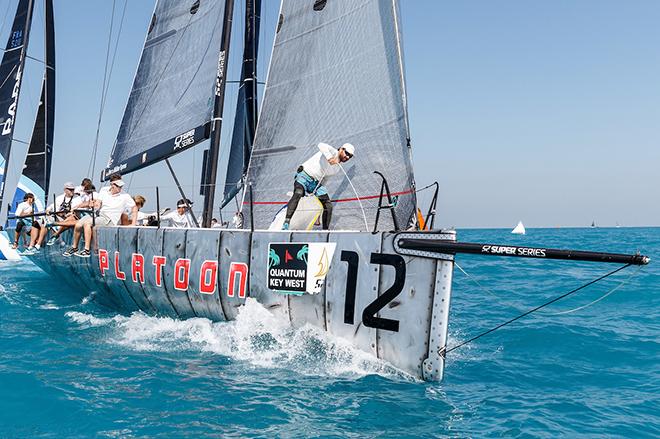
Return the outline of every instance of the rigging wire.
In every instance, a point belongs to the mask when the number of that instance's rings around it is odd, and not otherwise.
[[[365,231],[369,232],[369,228],[367,220],[365,211],[363,207],[362,201],[353,184],[350,178],[347,174],[340,162],[338,162],[338,164],[340,168],[341,169],[354,192],[361,209],[364,222],[365,226]]]
[[[448,349],[446,346],[441,348],[438,353],[444,357],[450,352],[468,344],[478,339],[504,327],[516,321],[541,309],[569,296],[614,274],[632,265],[630,264],[626,264],[599,277],[553,299],[544,303],[500,324],[485,331]]]
[[[482,285],[476,278],[471,275],[466,271],[455,261],[454,262],[455,267],[459,269],[466,277],[476,284],[479,288],[487,293],[492,297],[498,301],[498,303],[501,303],[501,297],[498,296],[489,289]],[[516,306],[509,303],[503,303],[505,305],[520,311],[520,308]]]
[[[110,82],[115,63],[119,40],[122,32],[127,4],[127,0],[124,1],[123,8],[112,57],[110,61],[110,50],[112,39],[114,25],[114,21],[116,5],[116,0],[113,0],[112,15],[108,39],[104,72],[104,76],[101,94],[101,99],[97,124],[94,144],[87,175],[91,175],[94,171],[98,149],[100,133],[100,128],[109,89]],[[108,72],[108,65],[111,66]]]
[[[579,311],[587,308],[601,301],[609,296],[618,290],[625,285],[634,277],[639,273],[643,266],[639,266],[635,271],[631,273],[628,277],[619,284],[604,294],[600,297],[584,305],[571,309],[554,313],[543,313],[543,315],[555,316],[558,315],[564,315]]]

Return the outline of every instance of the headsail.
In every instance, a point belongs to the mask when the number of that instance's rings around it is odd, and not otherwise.
[[[14,187],[9,187],[11,180],[7,178],[12,164],[10,154],[23,72],[33,9],[33,0],[19,0],[12,28],[0,68],[0,227],[4,226],[7,216],[8,204],[14,193]]]
[[[324,141],[337,147],[348,141],[356,146],[355,158],[344,168],[356,189],[355,193],[342,173],[326,182],[330,195],[335,202],[332,229],[364,229],[365,223],[357,197],[361,199],[369,228],[373,227],[382,182],[372,171],[381,171],[387,178],[391,192],[399,197],[395,212],[400,226],[404,227],[414,215],[416,205],[406,109],[406,99],[399,29],[398,4],[397,0],[364,0],[320,1],[283,0],[262,107],[247,179],[253,184],[254,200],[258,207],[254,211],[255,227],[267,228],[277,212],[288,199],[287,192],[292,191],[296,168],[317,151],[317,144]],[[382,214],[381,229],[392,229],[391,216]]]
[[[106,176],[113,172],[127,173],[144,167],[187,149],[210,136],[210,123],[214,107],[214,95],[225,0],[159,0],[154,11],[133,86],[110,160],[104,172]]]
[[[246,8],[244,42],[243,60],[237,104],[224,189],[224,195],[221,207],[227,205],[241,189],[244,175],[247,171],[254,138],[257,119],[257,61],[261,6],[261,0],[246,0]]]
[[[45,56],[46,61],[39,106],[25,163],[22,174],[15,192],[13,206],[18,202],[22,201],[25,193],[30,192],[34,194],[38,204],[42,202],[44,208],[48,203],[48,196],[52,156],[54,128],[55,102],[55,51],[53,5],[52,0],[45,0]]]

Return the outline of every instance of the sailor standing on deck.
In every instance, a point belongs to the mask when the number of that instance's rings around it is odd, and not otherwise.
[[[288,203],[285,220],[282,229],[288,231],[290,221],[294,214],[300,200],[305,194],[315,194],[323,206],[322,225],[324,230],[328,230],[331,218],[332,210],[332,204],[326,189],[322,184],[326,178],[337,174],[340,170],[340,163],[345,163],[353,157],[355,148],[352,144],[346,143],[338,150],[327,144],[319,142],[318,147],[319,151],[306,161],[298,168],[294,184],[294,193]]]

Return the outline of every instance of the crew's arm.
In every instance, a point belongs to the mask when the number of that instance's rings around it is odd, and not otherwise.
[[[137,205],[134,205],[131,210],[132,224],[132,226],[136,226],[137,224],[138,209]]]
[[[319,143],[318,148],[323,154],[330,164],[335,164],[338,163],[338,150],[337,150],[331,146],[325,143]],[[333,162],[334,159],[334,163]]]

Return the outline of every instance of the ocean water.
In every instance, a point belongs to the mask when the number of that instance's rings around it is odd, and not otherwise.
[[[511,236],[507,230],[459,230],[460,241],[511,243],[618,252],[640,251],[654,258],[648,267],[631,267],[581,292],[450,353],[442,383],[418,382],[388,365],[310,327],[293,330],[254,302],[248,303],[235,322],[215,323],[202,319],[180,321],[137,314],[123,316],[98,307],[92,300],[72,301],[70,292],[28,262],[0,264],[0,437],[377,437],[660,437],[660,228],[530,229],[526,237]],[[463,256],[458,256],[451,310],[450,347],[617,267],[603,264]]]

